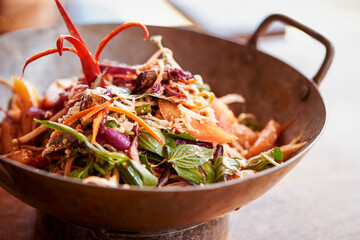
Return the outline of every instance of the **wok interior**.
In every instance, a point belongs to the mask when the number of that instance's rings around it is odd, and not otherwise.
[[[283,134],[281,141],[286,143],[301,133],[305,134],[303,139],[310,143],[315,140],[322,130],[325,119],[325,110],[322,99],[313,84],[292,68],[276,59],[248,47],[208,36],[171,28],[149,27],[150,35],[160,34],[164,37],[163,44],[174,52],[174,57],[183,69],[202,76],[218,97],[230,93],[241,93],[247,101],[245,105],[234,106],[235,112],[245,111],[255,114],[263,124],[271,117],[282,123],[295,119],[290,128]],[[269,189],[296,164],[292,164],[292,167],[280,167],[277,174],[262,174],[249,181],[225,184],[220,188],[210,188],[206,191],[184,192],[179,196],[179,191],[174,193],[161,191],[157,192],[137,191],[123,192],[116,189],[96,188],[76,185],[72,186],[70,182],[49,178],[48,182],[42,182],[43,176],[25,169],[13,168],[13,175],[22,174],[13,188],[18,188],[19,193],[8,187],[9,191],[24,201],[47,212],[75,222],[92,225],[96,224],[131,230],[155,228],[162,228],[167,225],[174,226],[194,223],[222,215],[254,200]],[[7,35],[0,40],[0,77],[8,79],[13,75],[20,75],[23,64],[28,57],[43,50],[54,47],[58,34],[67,32],[64,28],[52,30],[31,30],[32,35],[27,31]],[[81,76],[81,66],[79,60],[70,52],[61,57],[53,55],[30,64],[24,77],[32,82],[43,93],[50,83],[58,78],[67,78],[71,76]],[[158,49],[149,41],[143,42],[143,33],[140,29],[132,28],[125,31],[110,42],[100,57],[129,64],[142,64]],[[94,51],[101,39],[114,29],[115,25],[97,25],[93,26],[81,26],[79,30],[90,51]],[[2,88],[0,99],[3,108],[7,103],[10,93]],[[128,210],[107,204],[114,200],[126,202]],[[168,207],[153,212],[147,205],[154,207],[159,203],[166,202]],[[132,220],[134,211],[141,211],[145,216]],[[47,196],[53,198],[45,203],[43,195],[37,191],[48,192]],[[75,197],[71,197],[70,192],[88,201],[86,205]],[[69,195],[65,195],[53,190],[53,186],[61,192],[68,191]],[[82,216],[86,213],[92,214],[95,220]],[[164,216],[170,215],[178,218],[163,220]],[[104,212],[94,212],[93,207],[104,209]],[[181,210],[187,206],[192,206],[191,212]],[[34,182],[41,185],[44,189],[34,188]],[[121,210],[122,218],[116,212]],[[228,197],[225,202],[223,196]],[[173,203],[174,199],[179,199]]]
[[[255,114],[263,124],[272,117],[283,124],[292,119],[296,120],[280,140],[285,143],[304,132],[304,140],[311,142],[318,136],[322,129],[325,119],[325,109],[321,98],[313,84],[292,68],[278,60],[248,47],[208,36],[173,28],[149,27],[150,35],[163,35],[163,45],[172,50],[175,58],[183,69],[202,76],[205,82],[209,84],[217,96],[222,96],[229,93],[239,93],[243,95],[247,102],[243,104],[238,104],[232,107],[237,114],[243,111]],[[0,41],[0,64],[1,68],[0,77],[10,79],[13,75],[20,76],[23,64],[27,58],[46,49],[55,47],[55,43],[59,33],[66,34],[67,30],[63,28],[47,30],[32,30],[32,35],[25,31],[5,36],[4,41]],[[74,53],[65,53],[61,58],[56,54],[37,60],[29,65],[25,73],[25,78],[33,82],[42,94],[54,79],[81,76],[81,65]],[[143,64],[158,48],[148,40],[143,42],[143,32],[138,28],[131,28],[126,30],[112,40],[101,55],[99,59],[107,59],[129,64]],[[114,29],[117,25],[94,25],[90,26],[81,26],[79,30],[90,50],[94,52],[101,39]],[[1,86],[1,106],[5,108],[11,93]]]

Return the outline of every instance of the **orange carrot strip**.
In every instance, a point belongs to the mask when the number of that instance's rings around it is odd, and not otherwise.
[[[123,114],[124,114],[135,121],[141,126],[153,137],[154,137],[157,142],[159,142],[163,147],[164,143],[161,137],[156,134],[151,127],[146,124],[143,120],[134,114],[130,112],[120,108],[119,107],[109,106],[106,110],[113,111]]]
[[[263,130],[260,133],[258,138],[253,145],[248,151],[248,153],[245,158],[250,158],[270,149],[274,147],[277,140],[281,132],[281,125],[277,122],[274,120],[270,120],[265,126]]]
[[[216,95],[212,92],[209,92],[209,103],[210,103],[214,100],[215,96]]]
[[[75,114],[70,117],[63,122],[64,125],[68,125],[74,121],[85,115],[89,117],[90,116],[94,115],[94,114],[110,105],[114,100],[112,99],[107,102],[103,104],[87,109],[86,109]],[[55,131],[52,135],[49,141],[53,139],[59,132],[60,131]],[[91,115],[89,114],[92,113]]]
[[[204,92],[197,94],[197,96],[204,97],[205,96],[209,96],[209,103],[210,103],[214,100],[215,96],[216,95],[212,92]]]
[[[189,84],[197,82],[196,81],[196,79],[188,79],[190,80],[186,80],[185,83]]]
[[[96,142],[96,137],[99,131],[100,125],[103,119],[105,114],[105,110],[102,110],[104,111],[99,112],[95,118],[93,122],[93,132],[91,142],[93,144],[97,143]]]
[[[113,103],[114,101],[115,100],[111,99],[110,100],[100,105],[94,107],[93,110],[84,116],[84,120],[86,120],[95,114],[102,110],[106,109],[109,105]]]
[[[94,107],[92,108],[90,108],[79,112],[73,115],[67,119],[62,123],[65,125],[67,125],[84,115],[92,111]],[[58,136],[59,131],[56,130],[51,136],[49,140],[49,141],[53,139],[57,134]]]

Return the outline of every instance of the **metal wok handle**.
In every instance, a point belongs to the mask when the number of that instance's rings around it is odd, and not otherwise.
[[[274,14],[266,18],[259,26],[255,32],[251,37],[248,42],[248,46],[256,48],[258,40],[265,33],[268,28],[270,24],[276,21],[279,21],[283,23],[294,27],[302,31],[320,42],[325,46],[326,50],[326,54],[322,64],[320,68],[316,74],[313,78],[314,82],[319,85],[325,76],[332,62],[334,54],[334,49],[330,41],[320,34],[312,29],[286,16],[279,14]]]

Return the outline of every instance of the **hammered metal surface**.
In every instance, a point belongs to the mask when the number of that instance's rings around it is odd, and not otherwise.
[[[130,231],[158,231],[162,229],[187,226],[210,220],[226,214],[251,202],[266,192],[294,167],[312,146],[322,130],[325,122],[325,108],[320,95],[314,84],[292,68],[279,60],[251,48],[231,42],[192,32],[169,28],[149,27],[150,33],[164,35],[164,45],[173,50],[175,58],[183,68],[195,74],[201,74],[206,82],[210,84],[214,92],[219,96],[229,93],[241,93],[247,100],[246,105],[235,108],[237,112],[241,109],[254,113],[263,123],[271,117],[283,123],[295,117],[295,122],[281,138],[286,142],[303,132],[305,140],[309,143],[307,147],[280,167],[270,169],[242,181],[238,180],[204,187],[194,187],[171,189],[116,189],[85,185],[75,181],[65,180],[47,173],[14,163],[4,158],[0,158],[0,186],[24,202],[44,212],[74,223],[96,227],[102,227]],[[38,52],[54,46],[59,33],[68,33],[63,29],[40,29],[8,34],[0,37],[0,77],[9,79],[11,75],[19,76],[25,59]],[[68,77],[80,74],[80,62],[70,53],[66,53],[64,57],[54,55],[30,64],[24,76],[42,91],[56,78]],[[143,34],[139,29],[128,29],[111,42],[101,57],[131,64],[142,63],[157,49],[148,41],[142,42]],[[80,26],[79,30],[90,50],[94,51],[100,40],[116,27],[115,25]],[[1,87],[0,101],[2,106],[6,106],[10,93]]]

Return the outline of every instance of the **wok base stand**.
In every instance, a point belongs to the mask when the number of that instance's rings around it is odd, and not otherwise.
[[[225,240],[229,239],[229,216],[227,215],[213,220],[188,227],[153,233],[133,232],[127,232],[105,229],[98,229],[85,226],[82,226],[61,220],[53,216],[43,213],[39,211],[37,217],[37,232],[41,239],[64,240],[133,240],[196,240],[200,239],[213,240]]]

